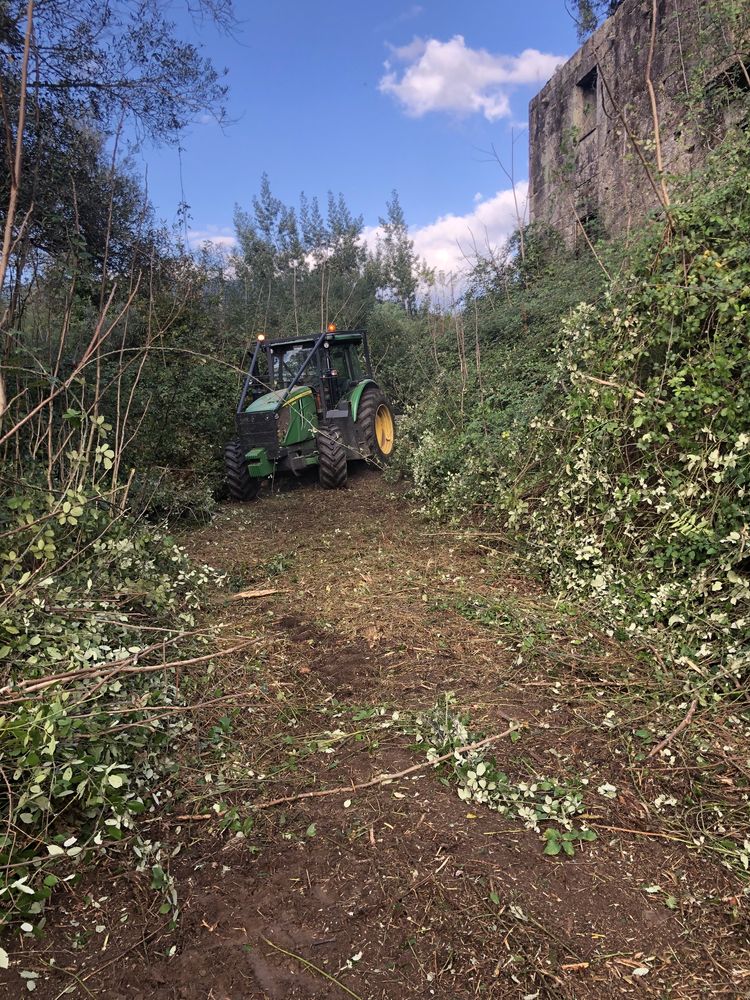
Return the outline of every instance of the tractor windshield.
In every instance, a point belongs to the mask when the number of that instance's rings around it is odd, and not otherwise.
[[[278,348],[273,350],[273,379],[275,388],[289,387],[297,377],[311,352],[311,347],[305,346],[294,346],[285,350]],[[319,385],[320,377],[316,362],[312,360],[304,372],[303,383],[307,385]]]

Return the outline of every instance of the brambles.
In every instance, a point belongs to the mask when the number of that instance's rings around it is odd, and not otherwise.
[[[600,303],[582,303],[565,315],[558,334],[536,356],[547,365],[546,388],[530,392],[527,382],[534,346],[533,334],[506,350],[517,367],[485,368],[464,397],[464,413],[445,431],[434,418],[438,403],[405,421],[402,436],[412,449],[401,456],[428,514],[457,517],[472,511],[504,527],[531,571],[543,575],[557,592],[596,607],[611,635],[647,636],[661,648],[701,703],[740,684],[748,669],[748,488],[750,484],[750,357],[747,319],[750,306],[750,220],[742,208],[750,179],[744,137],[728,143],[705,173],[675,198],[670,231],[657,222],[645,231]],[[544,272],[536,279],[557,296],[555,277]]]

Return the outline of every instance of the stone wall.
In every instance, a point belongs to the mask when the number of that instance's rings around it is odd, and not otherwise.
[[[651,34],[652,0],[627,0],[552,78],[530,104],[530,220],[546,223],[559,230],[570,246],[582,238],[582,227],[615,235],[626,231],[659,205],[660,178],[656,169],[653,116],[646,81]],[[709,0],[658,0],[651,78],[655,89],[665,174],[684,173],[699,165],[711,145],[721,136],[732,113],[734,89],[741,91],[746,81],[738,78],[739,62],[732,56],[716,17],[716,5]],[[712,107],[696,108],[696,86],[706,86]]]

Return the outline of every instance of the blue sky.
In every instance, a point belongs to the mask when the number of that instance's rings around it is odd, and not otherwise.
[[[519,183],[527,177],[526,117],[529,98],[540,89],[557,64],[577,48],[574,25],[562,0],[424,0],[419,4],[401,0],[362,3],[357,0],[235,0],[241,24],[230,38],[205,25],[199,30],[174,7],[181,34],[198,41],[217,66],[228,69],[230,124],[222,130],[212,121],[196,123],[182,141],[182,187],[189,206],[192,243],[209,236],[226,245],[230,244],[234,204],[249,206],[263,171],[268,172],[274,193],[287,203],[296,203],[301,190],[325,200],[327,190],[342,191],[351,209],[374,228],[392,189],[396,188],[419,248],[431,263],[450,269],[460,240],[495,241],[511,228],[514,209],[507,179],[486,152],[493,143],[508,168],[511,161],[511,136],[515,134],[515,172]],[[161,217],[172,222],[181,196],[180,165],[176,149],[148,149],[141,152],[150,195]]]

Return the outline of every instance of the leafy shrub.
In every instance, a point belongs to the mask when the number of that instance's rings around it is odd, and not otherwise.
[[[460,399],[464,409],[450,417],[438,392],[405,420],[400,466],[410,472],[426,513],[460,515],[479,510],[505,524],[531,568],[544,573],[555,589],[596,605],[623,635],[647,632],[671,650],[672,659],[693,673],[704,698],[715,681],[736,685],[748,669],[750,576],[748,495],[750,484],[750,216],[747,210],[750,181],[746,136],[730,140],[702,176],[678,191],[669,219],[648,227],[597,304],[592,297],[569,312],[557,332],[538,339],[533,325],[525,336],[492,355]],[[554,288],[555,279],[545,270],[533,279]]]
[[[718,674],[730,680],[742,675],[750,661],[747,648],[750,583],[747,560],[750,471],[750,216],[743,210],[750,188],[750,173],[743,145],[725,150],[720,162],[674,208],[667,240],[662,225],[654,226],[634,254],[626,280],[615,285],[604,308],[581,307],[570,314],[558,356],[558,379],[569,386],[559,413],[545,422],[537,454],[536,488],[507,506],[510,519],[557,587],[597,602],[630,633],[656,628],[678,657],[704,678]]]
[[[422,383],[418,399],[399,423],[400,444],[396,457],[396,470],[411,478],[426,515],[459,517],[470,510],[492,512],[526,472],[526,459],[539,435],[533,426],[541,413],[552,411],[559,402],[559,379],[554,350],[561,340],[563,317],[582,300],[593,301],[600,295],[602,273],[591,255],[571,256],[548,231],[532,226],[525,232],[522,256],[519,235],[514,236],[497,262],[479,261],[471,277],[462,316],[453,318],[434,345],[435,368]],[[463,360],[456,350],[459,329],[464,337]],[[465,330],[466,326],[474,326],[472,344]],[[426,355],[424,340],[414,351]]]
[[[129,501],[134,512],[141,513],[151,522],[172,524],[179,522],[199,524],[210,522],[217,505],[217,494],[219,490],[219,477],[213,469],[206,475],[196,474],[190,471],[181,473],[168,469],[151,467],[135,475],[129,495]]]
[[[169,670],[148,670],[175,639],[191,628],[202,588],[216,578],[209,570],[191,567],[183,551],[161,532],[140,527],[113,509],[110,501],[99,493],[68,490],[62,497],[28,484],[22,492],[0,499],[0,531],[13,543],[4,550],[0,567],[0,658],[3,664],[0,717],[0,757],[2,764],[0,859],[4,873],[0,888],[0,920],[24,916],[26,931],[43,926],[43,906],[59,879],[74,877],[71,862],[122,837],[135,815],[147,808],[159,776],[171,768],[164,745],[187,724],[173,715],[158,712],[180,700]]]

